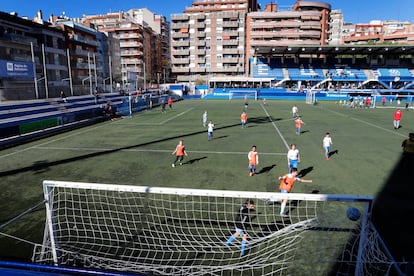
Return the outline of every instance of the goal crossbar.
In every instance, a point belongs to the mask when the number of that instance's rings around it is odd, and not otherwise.
[[[57,181],[45,180],[43,183],[45,192],[54,187],[73,188],[91,190],[108,190],[120,192],[131,192],[144,193],[165,194],[187,196],[202,196],[225,197],[231,198],[233,197],[265,199],[278,200],[282,199],[295,200],[328,201],[359,202],[372,202],[374,198],[371,196],[349,195],[329,194],[316,194],[294,193],[284,194],[286,193],[270,192],[254,192],[254,194],[250,191],[236,191],[222,190],[200,189],[173,188],[165,187],[138,186],[96,183]]]

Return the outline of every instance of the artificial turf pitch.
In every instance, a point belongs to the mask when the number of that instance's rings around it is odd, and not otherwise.
[[[407,226],[413,214],[413,177],[414,166],[411,159],[401,159],[401,143],[414,129],[414,110],[404,111],[400,129],[395,130],[392,123],[395,106],[384,108],[356,109],[345,107],[333,101],[309,105],[303,102],[293,101],[268,100],[266,106],[260,101],[250,100],[247,111],[248,119],[247,128],[241,129],[240,116],[244,106],[244,100],[183,100],[174,104],[172,109],[162,113],[160,108],[141,112],[129,117],[90,126],[0,151],[0,221],[4,224],[43,200],[42,180],[53,180],[131,185],[271,192],[278,192],[277,176],[287,173],[286,153],[290,144],[295,143],[300,151],[302,162],[298,165],[304,179],[312,179],[313,183],[296,183],[293,192],[331,194],[372,195],[377,198],[374,219],[397,259],[413,260],[411,232]],[[42,243],[45,213],[43,208],[37,208],[26,215],[2,227],[0,232],[20,238],[14,239],[4,235],[0,235],[0,259],[30,260],[34,243]],[[172,153],[179,139],[183,139],[188,154],[182,166],[171,167],[174,157]],[[252,145],[256,145],[259,153],[258,174],[249,178],[247,154]],[[295,103],[305,124],[300,135],[296,135],[291,109]],[[331,160],[325,160],[322,140],[326,132],[330,132],[333,142]],[[213,140],[207,141],[207,129],[202,126],[202,114],[207,109],[208,117],[215,125]],[[395,230],[407,235],[398,235]],[[390,227],[398,224],[398,229]]]

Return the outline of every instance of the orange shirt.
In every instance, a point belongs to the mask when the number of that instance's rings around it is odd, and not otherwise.
[[[170,97],[168,100],[168,105],[172,105],[173,101]]]
[[[257,165],[258,163],[258,152],[254,151],[250,151],[248,155],[249,163],[249,164],[253,165]]]
[[[177,145],[176,150],[176,156],[183,156],[185,151],[185,146],[183,145]]]
[[[284,175],[280,183],[279,188],[281,190],[286,190],[290,193],[294,185],[294,183],[297,179],[297,177],[296,177],[291,174],[287,174],[285,175]]]
[[[303,122],[301,119],[296,119],[295,122],[295,126],[298,128],[300,128]]]
[[[244,111],[241,115],[241,121],[247,121],[247,115]]]

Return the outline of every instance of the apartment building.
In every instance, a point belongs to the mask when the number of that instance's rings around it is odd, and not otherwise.
[[[192,6],[185,9],[183,14],[175,14],[171,15],[171,73],[177,82],[187,82],[194,83],[200,81],[205,82],[209,77],[232,76],[238,76],[245,75],[245,45],[246,16],[249,11],[256,11],[258,7],[256,0],[223,0],[219,1],[205,0],[194,0]]]
[[[264,11],[260,11],[248,13],[246,25],[247,26],[246,35],[246,65],[248,65],[248,60],[257,55],[275,55],[277,51],[276,47],[285,46],[327,45],[328,40],[329,22],[331,9],[331,5],[323,2],[303,1],[298,0],[291,9],[285,10],[279,10],[276,4],[272,3],[267,5]]]
[[[11,14],[0,12],[0,100],[20,100],[42,98],[57,97],[62,87],[62,78],[68,75],[65,35],[63,30],[51,27],[49,23],[43,21],[41,11],[39,11],[35,22],[26,18],[22,18],[15,14]]]
[[[115,58],[119,56],[119,61],[113,60],[120,63],[118,68],[112,67],[115,74],[119,73],[122,79],[118,79],[119,85],[128,90],[145,89],[150,88],[159,84],[162,78],[166,79],[169,72],[169,49],[168,44],[169,40],[168,29],[169,29],[167,20],[162,16],[156,15],[145,9],[132,9],[126,12],[111,13],[100,15],[93,15],[85,16],[81,21],[88,24],[92,24],[101,32],[103,32],[113,39],[117,39],[119,43],[119,52],[112,48]]]
[[[93,94],[97,89],[102,87],[102,80],[109,75],[108,69],[105,66],[103,59],[108,56],[107,52],[104,54],[102,49],[105,49],[106,37],[101,34],[95,29],[76,22],[68,18],[56,17],[51,19],[54,26],[64,31],[67,35],[66,41],[67,57],[69,62],[65,64],[70,72],[64,79],[72,91],[65,94],[72,95],[76,92],[78,94]],[[75,85],[76,89],[72,89]]]
[[[384,21],[375,20],[367,23],[350,24],[345,32],[349,35],[343,37],[343,44],[375,44],[373,43],[382,44],[414,44],[414,25],[409,22],[403,22],[394,20],[390,20]]]
[[[329,27],[329,33],[328,44],[331,45],[338,45],[342,44],[342,38],[344,34],[344,25],[345,23],[343,14],[341,10],[332,10],[330,14]]]

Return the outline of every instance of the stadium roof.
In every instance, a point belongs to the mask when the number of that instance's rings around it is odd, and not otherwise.
[[[352,55],[356,54],[361,55],[414,55],[414,45],[328,45],[330,46],[324,45],[297,45],[293,46],[260,46],[255,48],[255,55],[266,55],[264,56],[273,55],[300,55],[313,54],[336,55]]]

